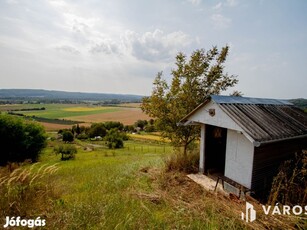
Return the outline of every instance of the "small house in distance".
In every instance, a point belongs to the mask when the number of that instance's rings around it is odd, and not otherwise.
[[[205,173],[221,175],[228,179],[249,189],[257,196],[263,196],[271,187],[272,181],[278,170],[279,165],[285,160],[293,157],[295,153],[307,147],[307,114],[303,111],[287,101],[275,99],[268,99],[226,96],[218,96],[214,95],[200,105],[189,114],[184,117],[181,121],[184,125],[201,125],[200,155],[199,172]],[[228,189],[233,189],[232,185],[228,184]]]

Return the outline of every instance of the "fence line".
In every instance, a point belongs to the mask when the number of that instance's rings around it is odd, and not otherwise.
[[[165,153],[172,150],[172,147],[170,146],[155,146],[141,145],[129,145],[124,147],[124,151],[125,150],[131,151],[129,150],[137,151],[143,153]]]

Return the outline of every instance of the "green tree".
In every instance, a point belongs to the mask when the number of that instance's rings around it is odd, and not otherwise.
[[[105,126],[107,130],[111,130],[111,129],[115,128],[121,131],[124,129],[124,125],[120,122],[114,121],[108,121],[104,123]]]
[[[4,165],[8,162],[21,162],[27,159],[29,159],[33,161],[37,160],[41,151],[46,145],[46,135],[45,131],[43,127],[37,123],[23,120],[23,119],[8,115],[0,114],[0,145],[1,149],[0,158],[0,165]]]
[[[72,128],[73,133],[76,133],[77,135],[81,134],[81,127],[80,129],[79,124],[75,125],[73,125]]]
[[[124,145],[123,141],[124,137],[119,131],[119,130],[115,128],[108,130],[106,137],[105,135],[105,140],[108,147],[108,148],[112,149],[117,148],[122,148]]]
[[[135,130],[135,129],[134,125],[125,125],[124,127],[124,131],[129,132],[134,132]]]
[[[162,77],[162,72],[158,73],[153,83],[154,87],[151,96],[143,99],[141,107],[143,111],[151,117],[155,118],[157,127],[161,132],[162,136],[171,140],[172,144],[177,147],[182,146],[186,155],[189,144],[198,138],[200,133],[198,126],[178,126],[177,123],[186,115],[207,99],[209,95],[218,94],[235,85],[238,81],[235,76],[224,73],[224,64],[230,48],[227,45],[220,50],[215,46],[206,52],[203,48],[193,52],[189,60],[187,60],[186,54],[180,53],[176,56],[176,68],[171,72],[172,80],[169,85]]]
[[[136,126],[134,127],[138,127],[142,130],[144,130],[145,126],[149,123],[148,122],[147,120],[137,120],[134,125]]]
[[[106,135],[107,131],[105,125],[102,123],[94,123],[94,125],[93,123],[88,131],[88,134],[90,138],[93,138],[99,136],[103,138]]]
[[[54,152],[57,154],[61,154],[61,160],[65,160],[74,159],[75,157],[76,152],[77,154],[77,149],[74,145],[68,144],[64,144],[66,145],[61,145],[57,146],[54,148]]]
[[[62,136],[63,134],[63,141],[66,142],[73,142],[74,140],[74,136],[72,132],[68,130],[64,130],[66,131],[63,131]]]

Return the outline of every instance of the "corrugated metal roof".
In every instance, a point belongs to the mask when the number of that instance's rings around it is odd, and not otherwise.
[[[211,96],[212,100],[219,104],[222,110],[226,113],[249,135],[256,141],[261,142],[283,139],[307,135],[307,114],[287,101],[272,99],[246,98],[244,97]]]
[[[284,100],[276,99],[256,98],[243,97],[231,96],[213,95],[211,97],[213,101],[217,102],[215,103],[240,104],[261,104],[280,105],[294,105],[288,101]]]

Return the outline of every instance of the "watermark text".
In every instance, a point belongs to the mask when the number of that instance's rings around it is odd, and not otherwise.
[[[6,216],[6,221],[5,225],[3,225],[4,228],[11,227],[19,226],[31,228],[36,227],[45,226],[46,224],[46,220],[39,217],[38,217],[35,219],[21,219],[21,216],[13,217]]]

